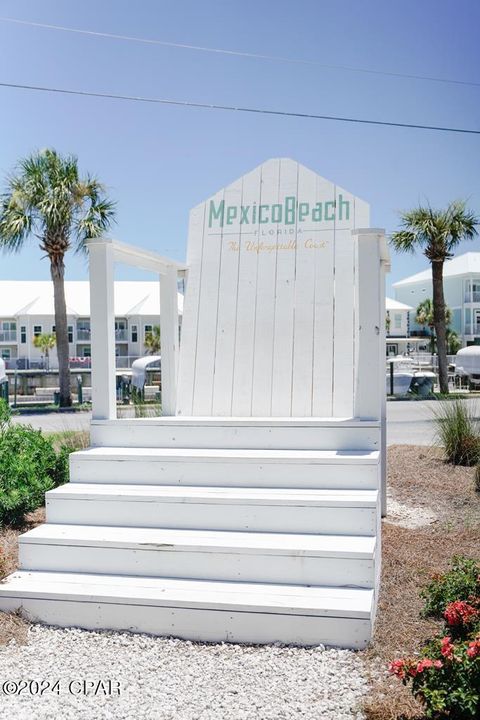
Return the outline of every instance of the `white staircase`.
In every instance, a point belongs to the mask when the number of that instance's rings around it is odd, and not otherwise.
[[[379,423],[343,419],[173,418],[92,422],[92,448],[71,455],[71,483],[47,493],[47,523],[20,537],[20,570],[0,585],[0,609],[19,609],[36,619],[63,626],[122,629],[211,641],[276,642],[363,647],[371,637],[379,562]]]

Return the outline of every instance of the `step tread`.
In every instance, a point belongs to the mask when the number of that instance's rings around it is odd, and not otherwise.
[[[120,426],[129,424],[171,427],[185,426],[190,427],[224,427],[228,428],[237,427],[241,428],[250,427],[269,427],[273,429],[279,427],[305,428],[326,427],[371,428],[380,426],[380,420],[364,420],[359,418],[345,417],[334,418],[330,417],[302,417],[298,418],[286,417],[228,417],[174,416],[163,416],[147,418],[121,418],[110,420],[92,420],[92,425],[103,426]]]
[[[161,578],[57,572],[18,571],[5,579],[0,585],[0,604],[2,598],[58,600],[151,606],[176,607],[219,610],[338,617],[371,618],[374,601],[374,590],[368,589],[303,586]]]
[[[297,489],[233,487],[229,488],[201,486],[161,486],[118,484],[69,483],[47,492],[47,499],[77,499],[99,501],[152,502],[174,502],[204,504],[229,504],[268,505],[343,507],[376,507],[378,492],[374,490]]]
[[[309,557],[333,557],[372,558],[375,550],[375,537],[365,536],[319,535],[225,531],[116,527],[108,526],[68,525],[46,523],[27,532],[18,539],[21,544],[65,545],[69,546],[130,548],[157,551],[174,549],[176,551],[226,552],[230,553],[283,555]]]
[[[85,450],[77,451],[71,455],[74,459],[91,460],[146,460],[153,461],[172,460],[187,461],[191,459],[198,462],[202,460],[215,461],[231,460],[235,462],[249,461],[276,462],[292,462],[312,464],[326,464],[334,462],[338,464],[378,464],[380,455],[379,451],[365,450],[309,450],[245,449],[175,448],[108,447],[95,447]]]

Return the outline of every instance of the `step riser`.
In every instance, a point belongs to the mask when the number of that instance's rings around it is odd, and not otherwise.
[[[367,559],[330,557],[292,556],[276,554],[263,554],[259,551],[248,553],[232,552],[212,549],[209,553],[198,549],[177,551],[166,545],[158,547],[138,545],[134,548],[77,546],[22,543],[20,538],[19,557],[20,569],[27,570],[79,573],[92,573],[160,577],[307,585],[373,588],[375,578],[374,561]]]
[[[264,462],[260,460],[252,461],[227,461],[200,459],[192,460],[157,460],[138,458],[119,460],[86,459],[73,454],[70,458],[70,478],[72,482],[164,485],[236,487],[352,489],[376,489],[378,485],[379,465],[367,464],[314,463]]]
[[[33,620],[62,627],[79,627],[90,630],[105,630],[128,631],[163,636],[171,636],[201,642],[218,642],[268,644],[277,642],[304,646],[324,644],[345,648],[363,649],[371,639],[372,625],[371,621],[351,618],[318,617],[295,615],[173,608],[104,603],[30,599],[0,598],[0,609],[13,612],[21,605],[23,613]]]
[[[122,421],[114,425],[91,424],[91,446],[169,448],[205,448],[244,449],[264,449],[327,450],[333,448],[340,450],[378,450],[380,446],[380,429],[375,427],[315,427],[311,428],[299,427],[271,427],[267,426],[249,427],[192,425],[192,426],[171,426],[128,423]]]
[[[47,497],[46,510],[48,523],[129,527],[144,527],[244,531],[349,535],[354,531],[356,535],[375,535],[377,530],[376,523],[376,508],[301,507],[280,505],[249,505],[214,503],[176,502],[138,502],[126,500],[118,501],[114,500],[56,499]]]

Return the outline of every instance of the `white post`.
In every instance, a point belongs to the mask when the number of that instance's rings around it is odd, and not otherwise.
[[[92,411],[93,419],[116,419],[116,380],[115,376],[116,362],[115,358],[114,293],[114,255],[111,241],[102,239],[89,241],[90,299],[91,334]]]
[[[354,231],[356,247],[355,261],[356,283],[356,332],[355,341],[356,345],[355,412],[357,418],[379,420],[381,425],[380,442],[381,465],[380,469],[381,513],[386,516],[386,427],[385,352],[385,274],[388,262],[388,253],[381,248],[385,243],[384,230],[367,229]]]
[[[176,266],[168,266],[165,274],[160,275],[160,317],[161,339],[161,350],[162,414],[168,416],[176,414],[177,369],[179,338],[178,307],[177,270]]]
[[[356,381],[355,385],[354,414],[357,418],[379,420],[381,415],[381,396],[378,378],[385,376],[380,364],[379,346],[382,338],[381,319],[383,315],[379,306],[381,274],[380,244],[383,234],[375,230],[355,230],[356,258],[355,266],[356,280],[356,297],[355,306],[356,320],[355,353]]]

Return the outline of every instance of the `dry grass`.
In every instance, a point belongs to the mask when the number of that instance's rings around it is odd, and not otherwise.
[[[39,508],[34,512],[27,515],[25,519],[25,524],[20,528],[15,528],[5,527],[0,530],[0,581],[9,574],[15,571],[18,566],[18,535],[44,522],[45,518],[45,513],[44,508]],[[28,628],[29,624],[16,613],[4,613],[0,612],[0,646],[5,644],[14,638],[18,644],[24,644],[27,640]]]
[[[416,529],[407,529],[391,524],[388,519],[383,522],[382,551],[383,562],[380,599],[373,646],[364,653],[372,672],[372,691],[365,708],[369,720],[408,720],[422,717],[421,708],[413,699],[409,691],[394,678],[387,677],[385,671],[387,662],[398,657],[419,653],[425,642],[440,627],[440,623],[419,617],[423,602],[419,596],[420,589],[428,582],[432,574],[446,570],[452,556],[458,553],[480,558],[480,495],[474,491],[474,468],[455,467],[445,464],[439,451],[415,446],[394,446],[388,450],[388,484],[395,500],[404,504],[431,509],[437,516],[437,520],[429,526]]]

